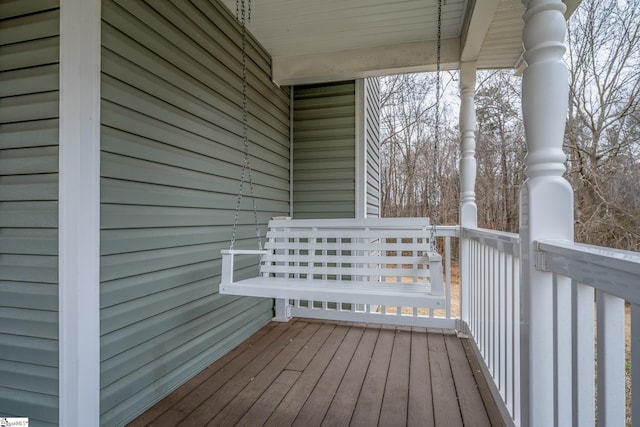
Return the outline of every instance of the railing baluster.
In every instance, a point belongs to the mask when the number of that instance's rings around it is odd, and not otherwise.
[[[496,263],[496,250],[490,247],[489,251],[490,255],[489,274],[491,300],[490,298],[491,307],[490,309],[492,314],[489,321],[491,337],[490,347],[491,349],[491,371],[496,379],[499,380],[499,370],[496,363],[497,353],[498,353],[496,349],[498,339],[497,326],[497,319],[498,307],[497,296],[496,273],[498,269]]]
[[[488,289],[487,295],[488,299],[488,309],[486,314],[488,327],[488,343],[490,366],[490,370],[496,379],[497,377],[495,343],[496,329],[496,310],[495,291],[496,287],[495,280],[495,272],[496,268],[495,261],[495,252],[493,248],[488,247],[488,256],[487,275],[488,279],[487,283]]]
[[[481,319],[482,311],[482,291],[481,287],[483,270],[481,261],[482,249],[479,243],[475,242],[475,254],[474,258],[475,266],[475,286],[474,284],[475,292],[475,318],[476,318],[474,331],[478,344],[481,349],[482,341],[481,343],[482,335],[482,317]]]
[[[476,254],[474,258],[476,263],[475,267],[476,271],[476,281],[475,285],[476,293],[476,302],[475,306],[476,312],[476,323],[474,333],[478,346],[482,355],[485,354],[483,346],[482,319],[483,312],[482,307],[483,300],[482,299],[482,278],[483,274],[482,257],[483,247],[478,243],[476,243]]]
[[[521,349],[520,344],[521,340],[520,317],[519,313],[520,291],[520,259],[514,253],[513,260],[514,262],[512,270],[513,278],[513,305],[514,309],[513,330],[514,341],[513,350],[514,369],[512,374],[514,378],[514,406],[513,417],[517,425],[520,425],[522,411],[521,390],[522,384],[520,375],[521,369]]]
[[[477,229],[465,228],[462,233],[462,239],[469,239],[469,295],[470,301],[469,330],[484,361],[486,368],[515,424],[519,426],[520,402],[520,387],[519,338],[520,319],[519,314],[519,292],[517,288],[519,273],[519,237],[513,234]]]
[[[640,390],[640,305],[638,304],[632,303],[630,307],[631,325],[631,376],[631,390]],[[632,420],[640,420],[640,392],[631,393],[631,416]]]
[[[484,294],[484,319],[483,319],[485,338],[485,342],[484,346],[487,360],[489,361],[489,369],[491,369],[491,340],[490,323],[492,314],[491,311],[491,279],[490,275],[491,271],[489,268],[490,256],[490,248],[486,247],[484,249],[484,258],[482,261],[482,267],[484,271],[484,281],[482,286],[485,291]]]
[[[498,380],[499,388],[502,392],[503,400],[506,400],[506,337],[507,333],[506,316],[506,265],[505,261],[506,255],[502,252],[498,252],[498,283],[499,299],[498,303],[499,313],[499,333],[498,337],[499,343],[498,351],[499,359],[499,382]]]
[[[491,349],[491,315],[490,317],[491,303],[490,295],[491,287],[491,270],[490,266],[491,258],[490,248],[484,245],[483,250],[482,268],[483,270],[482,284],[483,294],[483,304],[482,308],[483,312],[483,328],[485,352],[488,367],[491,371],[491,358],[492,354]]]
[[[470,281],[469,285],[470,311],[469,315],[470,319],[469,326],[470,331],[476,331],[477,327],[477,291],[476,293],[477,285],[477,278],[476,257],[477,255],[475,241],[470,241],[469,246],[470,246],[469,255],[470,256],[469,263],[469,273]]]
[[[501,285],[500,262],[500,251],[496,248],[492,248],[493,258],[493,279],[492,283],[493,289],[493,306],[492,310],[493,324],[493,337],[494,365],[496,385],[502,390],[501,384],[502,380],[501,375],[501,365],[502,357],[500,353],[500,347],[502,331],[501,314]]]
[[[513,334],[514,328],[514,311],[513,284],[513,257],[509,254],[505,253],[505,281],[504,285],[505,289],[505,345],[504,353],[505,357],[505,386],[504,397],[507,408],[513,413],[514,405],[514,394],[513,390],[514,386],[514,352],[513,354],[514,338]]]
[[[568,426],[572,424],[572,360],[571,335],[572,337],[571,312],[571,284],[569,279],[553,274],[554,299],[554,306],[553,310],[555,319],[554,332],[554,344],[556,356],[556,360],[554,364],[554,388],[556,396],[555,412],[554,417],[558,426]]]
[[[448,235],[445,238],[445,255],[446,259],[445,268],[445,283],[446,305],[446,310],[445,317],[450,319],[451,315],[451,258],[451,239]]]
[[[470,274],[473,278],[473,303],[472,301],[473,313],[472,317],[473,319],[473,331],[477,336],[479,321],[479,294],[478,290],[479,276],[479,272],[478,259],[479,255],[478,248],[478,244],[474,241],[472,241],[472,245],[473,251],[472,261],[473,265]]]
[[[573,331],[572,340],[572,350],[573,362],[572,366],[573,388],[572,393],[574,397],[572,404],[573,420],[573,426],[595,425],[595,385],[593,379],[595,375],[594,330],[594,291],[591,287],[581,284],[574,280],[572,284],[572,318],[571,322]]]
[[[499,293],[498,282],[498,277],[497,250],[493,247],[489,248],[491,256],[489,268],[490,270],[490,280],[489,284],[490,288],[490,311],[488,314],[491,320],[491,328],[490,332],[491,340],[492,364],[492,371],[497,385],[499,385],[499,361],[498,348],[499,334],[498,297]]]
[[[624,300],[599,290],[596,292],[597,310],[597,364],[598,422],[608,426],[625,426],[625,371],[624,348]]]
[[[475,259],[476,259],[475,242],[465,237],[460,237],[469,240],[469,257],[468,261],[469,293],[469,314],[468,325],[469,331],[475,331],[476,325],[476,312],[477,314],[475,291],[476,276]],[[462,269],[462,263],[465,260],[460,260]]]
[[[480,300],[480,317],[481,321],[480,330],[480,341],[482,354],[487,362],[489,359],[487,351],[486,336],[486,314],[488,310],[486,303],[486,288],[488,280],[487,275],[486,261],[487,262],[486,256],[487,248],[482,246],[481,251],[481,257],[479,261],[479,267],[482,273],[480,280],[480,293],[481,291]]]

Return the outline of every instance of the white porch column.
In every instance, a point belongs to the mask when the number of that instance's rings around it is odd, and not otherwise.
[[[460,181],[460,223],[462,227],[477,227],[477,208],[475,200],[476,166],[475,152],[476,142],[475,138],[476,124],[476,113],[474,100],[476,81],[476,62],[466,62],[460,64],[460,83],[461,101],[459,121],[461,136]],[[470,318],[469,281],[470,245],[466,239],[461,239],[460,253],[461,293],[461,319],[468,323]]]
[[[533,241],[541,239],[562,239],[573,240],[573,193],[569,183],[563,178],[565,155],[562,150],[564,131],[568,105],[568,73],[562,58],[565,51],[566,22],[564,16],[565,6],[561,0],[522,0],[525,6],[523,39],[525,50],[524,58],[528,66],[523,75],[522,106],[527,144],[526,169],[527,179],[521,188],[520,213],[521,266],[521,381],[522,425],[537,426],[555,425],[555,406],[561,393],[557,393],[562,381],[554,382],[554,370],[558,366],[558,375],[566,375],[554,361],[565,359],[564,346],[556,346],[554,342],[554,325],[558,320],[554,307],[554,290],[551,273],[536,271]],[[572,306],[558,293],[557,307],[570,312]]]
[[[99,258],[100,196],[99,192],[100,154],[100,66],[101,44],[101,0],[60,0],[60,68],[59,127],[59,426],[99,426],[100,371],[99,300]]]

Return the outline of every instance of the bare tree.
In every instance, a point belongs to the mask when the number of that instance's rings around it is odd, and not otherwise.
[[[430,196],[435,185],[433,181],[435,127],[435,74],[407,74],[386,77],[382,79],[381,119],[382,181],[382,206],[383,216],[428,216],[432,209]],[[455,130],[451,130],[452,116],[446,103],[440,103],[444,112],[441,116],[440,145],[436,178],[442,191],[438,215],[449,219],[451,215],[443,215],[457,199],[457,172],[450,156],[457,156]],[[452,80],[453,75],[443,74],[445,78],[445,89]],[[453,170],[456,175],[456,179],[447,179]],[[453,224],[457,219],[457,212],[453,211],[455,215],[451,220]]]
[[[520,80],[509,71],[485,71],[479,73],[478,86],[476,92],[477,126],[477,146],[476,153],[478,168],[476,188],[477,202],[479,209],[478,221],[480,226],[512,232],[518,232],[518,205],[519,189],[524,177],[524,131],[520,111]]]
[[[576,222],[576,238],[581,241],[634,249],[638,248],[639,211],[632,200],[638,198],[638,180],[628,181],[638,168],[640,76],[640,8],[617,1],[607,2],[584,0],[569,22],[569,48],[567,57],[570,73],[570,105],[565,142],[568,155],[568,176],[575,190]]]
[[[578,241],[640,251],[640,44],[640,9],[622,0],[610,2],[584,0],[569,22],[569,47],[567,57],[570,78],[569,111],[566,130],[567,176],[575,191],[576,237]],[[434,163],[433,155],[435,99],[435,74],[412,74],[382,78],[382,216],[423,216],[431,213],[430,199],[435,183],[431,173]],[[520,109],[520,80],[510,71],[480,71],[475,100],[478,120],[476,152],[477,168],[476,192],[479,226],[514,232],[518,230],[518,211],[519,189],[524,179],[525,142]],[[451,104],[456,94],[449,93],[444,98],[437,177],[441,193],[438,209],[439,223],[457,224],[459,196],[458,172],[459,140],[456,106]],[[456,75],[445,75],[447,85],[454,81]]]

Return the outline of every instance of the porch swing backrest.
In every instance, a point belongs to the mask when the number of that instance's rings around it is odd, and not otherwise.
[[[222,250],[223,266],[220,293],[249,296],[360,304],[394,305],[410,307],[444,308],[444,290],[442,280],[441,256],[430,249],[430,226],[428,218],[412,218],[296,220],[285,218],[275,218],[270,221],[265,250]],[[238,255],[261,255],[259,274],[255,277],[233,282],[234,257]]]

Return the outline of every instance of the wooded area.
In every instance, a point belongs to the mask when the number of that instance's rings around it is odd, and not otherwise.
[[[575,190],[575,241],[638,251],[640,246],[640,9],[622,1],[604,2],[584,0],[569,22],[566,60],[569,70],[569,109],[565,136],[566,176]],[[435,131],[435,73],[390,76],[381,79],[382,99],[381,126],[382,148],[382,182],[381,203],[384,216],[432,216],[431,190],[439,186],[438,224],[458,224],[459,188],[458,170],[460,137],[457,124],[459,107],[458,78],[456,73],[442,72],[444,95],[441,100],[440,132],[438,144],[437,183],[433,178]],[[479,227],[518,232],[518,209],[520,185],[525,179],[525,141],[520,109],[521,80],[511,70],[478,72],[475,99],[477,114],[476,145],[477,172],[476,193]]]

